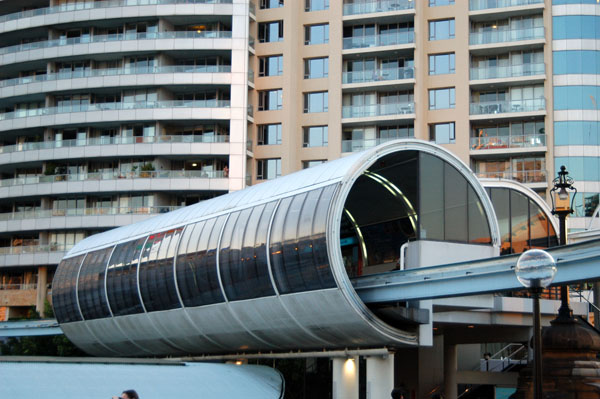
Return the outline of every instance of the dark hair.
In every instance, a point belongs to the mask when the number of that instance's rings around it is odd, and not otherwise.
[[[126,394],[129,399],[139,399],[139,397],[136,391],[134,390],[126,390],[122,392],[125,394]]]

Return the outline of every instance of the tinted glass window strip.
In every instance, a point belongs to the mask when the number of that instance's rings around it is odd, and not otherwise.
[[[104,288],[104,280],[107,263],[113,248],[109,247],[89,253],[83,263],[79,274],[78,293],[79,305],[83,316],[85,320],[110,317],[110,313]]]
[[[168,251],[172,241],[177,242],[181,234],[183,228],[176,229],[151,235],[148,239],[143,252],[140,264],[139,279],[140,290],[145,308],[148,312],[174,309],[180,307],[179,299],[176,290],[173,272],[173,258],[167,256]]]
[[[336,190],[336,186],[332,185],[324,188],[320,196],[312,225],[312,234],[311,238],[312,244],[312,249],[314,260],[314,266],[319,276],[321,283],[321,288],[332,288],[336,286],[335,280],[331,271],[327,249],[326,236],[327,217],[333,196]]]
[[[109,262],[107,277],[107,287],[109,304],[114,316],[140,313],[144,312],[140,299],[137,284],[137,269],[139,259],[146,237],[117,245],[113,253]]]
[[[78,308],[76,294],[76,285],[79,268],[84,257],[84,254],[76,257],[71,258],[61,261],[55,277],[53,281],[52,296],[55,315],[59,323],[68,323],[82,320],[81,315]]]
[[[276,212],[276,214],[271,229],[269,248],[270,253],[272,270],[277,287],[280,294],[292,292],[292,285],[290,281],[288,281],[288,276],[285,272],[285,268],[283,258],[283,228],[289,207],[292,201],[292,197],[288,197],[281,200]]]
[[[240,255],[240,248],[232,247],[232,241],[236,239],[232,236],[234,235],[243,234],[243,232],[236,232],[236,224],[240,216],[241,212],[233,212],[228,218],[222,235],[219,247],[219,269],[223,286],[227,300],[233,300],[232,297],[235,296],[235,287],[233,287],[232,277],[231,274],[236,272],[233,270],[237,267],[236,262]],[[247,221],[248,215],[247,209],[244,214]]]
[[[306,192],[293,197],[286,216],[283,228],[283,255],[284,271],[287,275],[287,278],[291,285],[291,292],[302,292],[310,289],[316,283],[311,280],[311,276],[308,270],[301,270],[298,251],[298,228],[300,221],[300,214],[307,195]]]
[[[225,302],[220,286],[217,274],[215,253],[219,235],[226,216],[221,217],[196,223],[194,230],[190,234],[187,246],[182,245],[179,250],[178,259],[176,264],[178,285],[184,305],[190,307]]]

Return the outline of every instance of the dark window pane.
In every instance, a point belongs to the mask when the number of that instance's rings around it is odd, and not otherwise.
[[[501,245],[501,255],[512,253],[512,247],[510,219],[510,191],[505,188],[491,188],[491,198],[499,225],[502,244]]]
[[[444,177],[445,175],[444,187],[445,199],[444,197],[445,211],[445,240],[448,241],[468,242],[467,207],[467,180],[455,168],[445,163],[444,168]]]
[[[523,195],[513,190],[510,193],[511,199],[510,203],[511,209],[511,223],[512,247],[513,253],[521,253],[528,249],[529,249],[529,226],[528,203],[528,199]]]
[[[113,247],[107,248],[88,253],[83,263],[79,274],[78,291],[78,296],[80,307],[85,320],[107,317],[111,317],[105,293],[105,287],[104,282],[107,264],[109,258],[112,251]]]
[[[266,260],[266,234],[275,203],[264,205],[231,214],[224,231],[220,251],[219,266],[226,295],[229,301],[261,297],[275,294],[268,271],[268,266]]]
[[[146,240],[146,236],[138,239],[117,245],[109,261],[107,277],[107,287],[109,304],[114,316],[116,316],[139,313],[143,313],[143,308],[141,304],[137,283],[137,270],[140,254],[143,246]]]
[[[77,303],[76,288],[77,277],[81,263],[85,255],[81,255],[71,258],[62,260],[58,267],[53,280],[52,293],[53,306],[56,317],[59,323],[68,323],[82,320]]]
[[[176,245],[182,232],[183,228],[179,228],[151,235],[148,239],[142,252],[140,264],[139,277],[140,290],[144,305],[147,312],[173,309],[181,306],[177,294],[173,271],[173,257],[169,257],[169,249],[171,245]]]
[[[226,216],[222,216],[218,218],[199,222],[186,228],[179,251],[176,268],[178,285],[184,305],[189,307],[205,305],[224,301],[217,274],[215,254],[219,236]],[[188,238],[186,243],[186,234]]]
[[[326,238],[326,222],[329,209],[336,188],[335,184],[324,188],[320,196],[312,224],[312,234],[311,238],[314,260],[314,266],[319,276],[323,288],[330,288],[336,286],[329,263],[329,259],[327,251]]]
[[[469,241],[470,243],[485,244],[490,244],[492,243],[489,224],[481,202],[479,198],[472,187],[469,184],[468,191],[468,221]]]
[[[530,248],[539,248],[541,249],[549,247],[549,240],[548,236],[549,228],[549,222],[543,210],[536,204],[533,201],[529,200],[530,228],[530,235],[531,237]]]
[[[419,178],[420,202],[419,206],[420,214],[420,231],[419,235],[420,239],[435,240],[444,240],[444,184],[444,164],[442,160],[432,155],[421,153],[419,163]]]

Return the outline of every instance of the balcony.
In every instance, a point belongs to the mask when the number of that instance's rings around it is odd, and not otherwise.
[[[476,172],[477,177],[481,178],[504,179],[513,180],[521,183],[528,184],[536,184],[545,185],[547,182],[547,171],[543,170],[524,170],[520,171],[506,171],[484,172]]]
[[[384,13],[405,10],[414,9],[415,0],[377,0],[373,1],[359,1],[343,4],[343,16],[366,14],[377,13]]]
[[[392,103],[388,104],[379,104],[367,105],[345,106],[342,107],[342,118],[365,118],[382,116],[401,115],[407,115],[414,114],[414,103]]]
[[[470,0],[469,4],[469,8],[471,11],[475,11],[491,9],[512,7],[525,6],[536,4],[543,4],[545,0]]]
[[[407,137],[389,137],[387,138],[361,139],[351,140],[342,140],[342,153],[357,152],[372,148],[380,144],[390,141],[395,140]]]
[[[546,146],[546,135],[542,134],[536,134],[534,135],[511,136],[479,137],[472,137],[470,140],[471,150],[490,150],[513,149],[526,149],[529,151],[536,148],[544,149]]]
[[[0,247],[0,255],[15,255],[30,254],[50,252],[65,252],[70,250],[75,245],[73,244],[68,245],[52,243],[54,244],[40,245],[29,245],[9,247]]]
[[[534,28],[512,29],[494,29],[490,31],[482,32],[471,32],[469,36],[469,45],[480,45],[531,40],[544,39],[545,37],[545,32],[544,27],[532,27]]]
[[[403,32],[387,33],[375,35],[371,35],[352,37],[347,37],[343,38],[343,50],[352,49],[361,49],[385,46],[401,45],[414,43],[414,31],[405,31]]]
[[[529,64],[524,64],[505,66],[501,66],[478,68],[472,67],[470,70],[470,80],[499,79],[516,78],[530,76],[541,75],[545,74],[545,63],[527,63]]]
[[[84,173],[76,174],[42,175],[9,178],[0,180],[0,187],[8,187],[24,185],[33,185],[43,183],[67,182],[76,181],[93,181],[123,179],[171,179],[184,178],[219,179],[226,178],[228,174],[223,170],[204,171],[198,170],[171,170],[149,171],[123,172],[112,170],[114,171]]]
[[[232,31],[204,31],[200,32],[192,31],[170,31],[168,32],[144,33],[132,33],[90,36],[85,36],[63,39],[49,40],[39,41],[4,47],[0,48],[0,55],[15,53],[19,53],[30,50],[51,48],[61,46],[79,44],[102,43],[117,41],[132,40],[182,39],[195,39],[206,38],[210,39],[223,38],[232,38]]]
[[[545,98],[540,98],[538,99],[505,101],[495,101],[471,103],[470,106],[470,115],[487,115],[492,114],[515,113],[532,112],[545,111]]]
[[[187,73],[231,73],[231,66],[226,65],[214,66],[200,66],[174,65],[172,66],[151,67],[129,68],[100,69],[73,71],[41,75],[0,80],[0,88],[39,82],[66,80],[81,78],[130,75],[149,74],[164,74]]]
[[[406,68],[387,69],[383,69],[367,71],[363,71],[343,72],[342,81],[343,84],[374,83],[376,82],[397,80],[414,78],[414,67],[404,67]]]
[[[57,217],[82,216],[122,215],[149,215],[165,213],[181,208],[181,206],[147,206],[143,207],[106,207],[84,208],[62,209],[37,210],[21,212],[0,213],[0,221],[24,220]]]
[[[232,0],[108,0],[104,1],[94,0],[96,1],[76,2],[51,7],[39,8],[0,16],[0,23],[8,21],[44,15],[47,15],[72,11],[95,9],[114,7],[149,5],[178,4],[212,4],[216,3],[225,4],[232,4]]]

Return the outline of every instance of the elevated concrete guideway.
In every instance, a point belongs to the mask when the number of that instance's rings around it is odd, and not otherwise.
[[[397,302],[411,300],[420,300],[489,293],[522,289],[522,285],[518,282],[514,270],[519,254],[466,262],[390,272],[360,277],[352,280],[353,286],[362,300],[367,303]],[[600,238],[587,242],[547,249],[557,263],[557,273],[552,284],[560,285],[578,282],[600,280]]]

